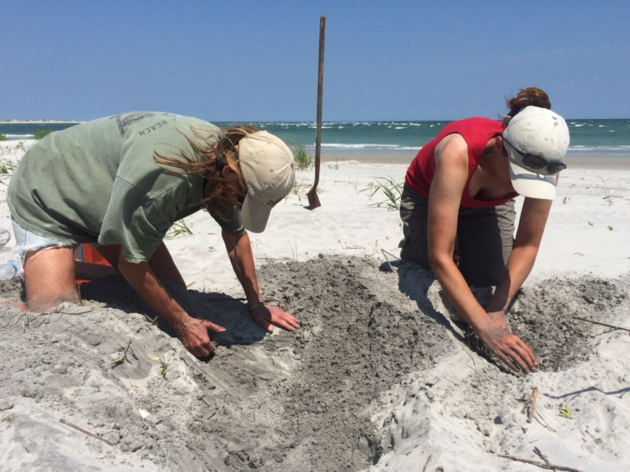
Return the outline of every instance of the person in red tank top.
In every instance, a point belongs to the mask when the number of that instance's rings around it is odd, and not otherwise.
[[[562,161],[569,145],[569,131],[564,119],[552,111],[547,94],[538,88],[523,89],[515,98],[508,101],[509,113],[502,122],[483,118],[471,118],[453,122],[444,127],[438,136],[422,148],[408,169],[400,207],[404,237],[400,244],[402,260],[432,270],[457,312],[476,332],[511,368],[528,372],[535,368],[537,361],[531,349],[517,336],[511,333],[506,320],[507,309],[533,267],[556,188],[558,172],[567,167]],[[468,285],[481,286],[497,285],[497,289],[490,303],[484,308],[475,299]],[[515,214],[513,197],[520,195],[525,197],[517,234],[514,240]]]

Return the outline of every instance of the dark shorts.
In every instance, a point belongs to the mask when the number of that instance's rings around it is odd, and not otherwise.
[[[510,200],[505,204],[495,207],[468,209],[459,211],[455,247],[455,255],[460,257],[458,267],[468,284],[478,286],[498,285],[503,277],[507,261],[513,249],[515,217],[514,200]],[[430,269],[429,262],[427,229],[428,225],[428,199],[405,185],[401,199],[400,213],[402,221],[404,238],[399,245],[403,262],[415,263],[426,269]]]

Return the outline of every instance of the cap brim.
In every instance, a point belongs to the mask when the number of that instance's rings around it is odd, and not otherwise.
[[[556,175],[544,175],[535,173],[516,164],[511,159],[509,160],[511,181],[515,191],[520,195],[530,198],[549,200],[554,200],[556,196]]]
[[[248,195],[245,199],[241,211],[241,219],[244,226],[247,230],[256,233],[261,233],[265,230],[272,208],[266,205],[257,204],[255,200]]]

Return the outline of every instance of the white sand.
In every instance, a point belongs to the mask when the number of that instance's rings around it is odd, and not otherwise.
[[[537,372],[513,384],[498,383],[496,368],[482,358],[475,359],[483,382],[479,383],[463,347],[458,353],[445,355],[433,369],[412,374],[407,384],[394,386],[386,396],[386,407],[373,414],[374,425],[391,435],[394,448],[369,470],[421,470],[430,455],[429,471],[441,466],[447,471],[535,470],[533,466],[498,458],[494,453],[509,450],[512,455],[538,461],[531,449],[537,445],[554,463],[587,471],[621,471],[630,469],[630,377],[630,335],[622,332],[611,332],[604,327],[593,342],[597,355],[586,363],[569,366],[562,372]],[[324,163],[318,194],[322,207],[309,211],[306,195],[312,181],[312,172],[299,172],[297,189],[276,207],[264,234],[250,234],[257,264],[270,260],[307,261],[321,253],[351,255],[382,260],[381,248],[396,255],[401,233],[398,212],[369,206],[386,198],[381,193],[370,200],[363,190],[378,178],[389,178],[402,183],[407,165],[363,164],[345,161]],[[630,170],[570,168],[563,172],[538,259],[526,287],[551,277],[588,275],[611,279],[626,278],[630,270]],[[195,290],[209,290],[243,296],[221,241],[219,227],[203,211],[185,220],[193,234],[180,236],[166,242],[185,279]],[[533,386],[540,388],[539,407],[553,432],[535,421],[529,425],[509,399],[527,395]],[[5,200],[6,186],[0,185],[0,228],[12,230]],[[120,453],[115,463],[134,470],[143,464],[130,453]],[[14,142],[0,142],[0,158],[20,158]],[[100,448],[76,448],[77,464],[99,453]],[[31,408],[30,413],[41,423],[60,429],[45,413]],[[610,313],[611,320],[630,328],[628,312]],[[576,419],[567,419],[558,414],[558,404],[569,403]],[[13,240],[0,250],[0,259],[11,261]],[[11,438],[11,423],[0,423],[0,438]],[[61,438],[58,447],[66,454],[72,454],[67,436]],[[12,457],[21,453],[11,441]],[[437,311],[445,309],[435,298]],[[12,411],[0,411],[0,420]],[[74,436],[81,445],[88,439]],[[13,413],[25,407],[17,405]]]

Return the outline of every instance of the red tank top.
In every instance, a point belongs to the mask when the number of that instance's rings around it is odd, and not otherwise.
[[[436,147],[443,138],[450,134],[457,133],[463,137],[468,146],[469,168],[469,176],[461,198],[460,209],[491,207],[500,205],[519,195],[515,193],[503,199],[489,201],[476,199],[470,196],[469,187],[472,176],[478,165],[488,141],[495,136],[503,134],[504,126],[502,122],[483,118],[470,118],[450,123],[445,126],[437,137],[425,145],[411,163],[406,175],[406,184],[414,191],[428,198],[430,187],[436,168],[434,153]]]

